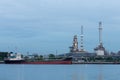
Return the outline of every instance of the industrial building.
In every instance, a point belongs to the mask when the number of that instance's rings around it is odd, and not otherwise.
[[[82,32],[84,32],[83,28],[85,27],[81,26],[80,42],[80,49],[79,49],[78,45],[79,47],[77,35],[74,35],[73,39],[73,43],[72,46],[68,47],[70,48],[70,52],[65,54],[67,57],[72,57],[73,59],[73,61],[78,62],[83,62],[89,60],[91,59],[89,58],[96,58],[100,56],[101,56],[105,57],[107,53],[103,45],[102,38],[102,28],[103,30],[102,26],[102,22],[99,22],[98,31],[99,29],[99,43],[97,47],[95,49],[94,47],[94,52],[89,52],[84,49],[84,33]]]

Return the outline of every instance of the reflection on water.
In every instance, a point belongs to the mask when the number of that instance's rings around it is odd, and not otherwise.
[[[84,65],[9,65],[1,64],[0,67],[0,80],[120,80],[120,65],[91,65],[89,64],[90,65],[85,64],[87,65],[82,64]]]
[[[103,69],[102,65],[98,65],[98,71],[99,69],[98,74],[98,80],[103,80],[103,71],[102,67]]]
[[[80,80],[78,78],[78,74],[74,73],[72,76],[72,80]]]
[[[24,80],[24,74],[23,76],[24,70],[24,65],[20,65],[22,66],[17,66],[17,71],[16,75],[18,76],[16,76],[17,80]]]
[[[80,74],[80,80],[85,80],[84,75],[85,74]]]
[[[99,74],[98,75],[98,80],[103,80],[103,74],[101,73]]]
[[[72,75],[72,80],[85,80],[84,74],[85,76],[84,72],[84,68],[87,66],[85,65],[81,65],[83,66],[80,66],[78,71],[76,72],[75,70]],[[75,72],[77,73],[74,73]]]
[[[85,74],[85,71],[84,70],[87,70],[86,68],[88,67],[85,65],[80,66],[79,68],[81,68],[79,69],[80,72],[77,72],[75,73],[73,72],[73,74],[72,74],[72,80],[89,80],[87,79],[87,73]],[[102,65],[98,65],[98,71],[97,72],[98,72],[98,74],[95,74],[95,73],[91,73],[94,74],[97,77],[96,80],[105,80],[103,78],[104,75],[103,75],[103,69],[102,69]],[[88,76],[90,76],[88,75]],[[89,66],[88,66],[89,67]]]

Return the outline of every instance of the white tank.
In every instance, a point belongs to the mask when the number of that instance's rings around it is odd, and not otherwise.
[[[103,56],[104,54],[104,50],[98,50],[100,49],[96,50],[96,54],[100,56]]]

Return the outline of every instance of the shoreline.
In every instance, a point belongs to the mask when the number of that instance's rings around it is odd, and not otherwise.
[[[74,64],[120,64],[120,62],[78,62],[76,63],[71,63]]]
[[[11,64],[34,64],[32,65],[38,64],[42,64],[40,65],[44,64],[42,65],[47,64],[59,65],[63,65],[70,64],[68,65],[72,64],[70,65],[75,64],[120,64],[120,62],[73,62],[69,63],[71,62],[67,63],[62,64],[64,63],[46,63],[40,62],[36,63],[32,62],[24,62],[22,63],[8,63]],[[7,64],[3,61],[0,61],[0,64]]]

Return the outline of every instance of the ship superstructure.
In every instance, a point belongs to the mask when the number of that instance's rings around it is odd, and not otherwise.
[[[12,64],[16,63],[20,63],[24,62],[24,60],[21,54],[20,53],[16,53],[16,54],[11,53],[7,58],[5,58],[4,62],[8,64],[11,63]]]

